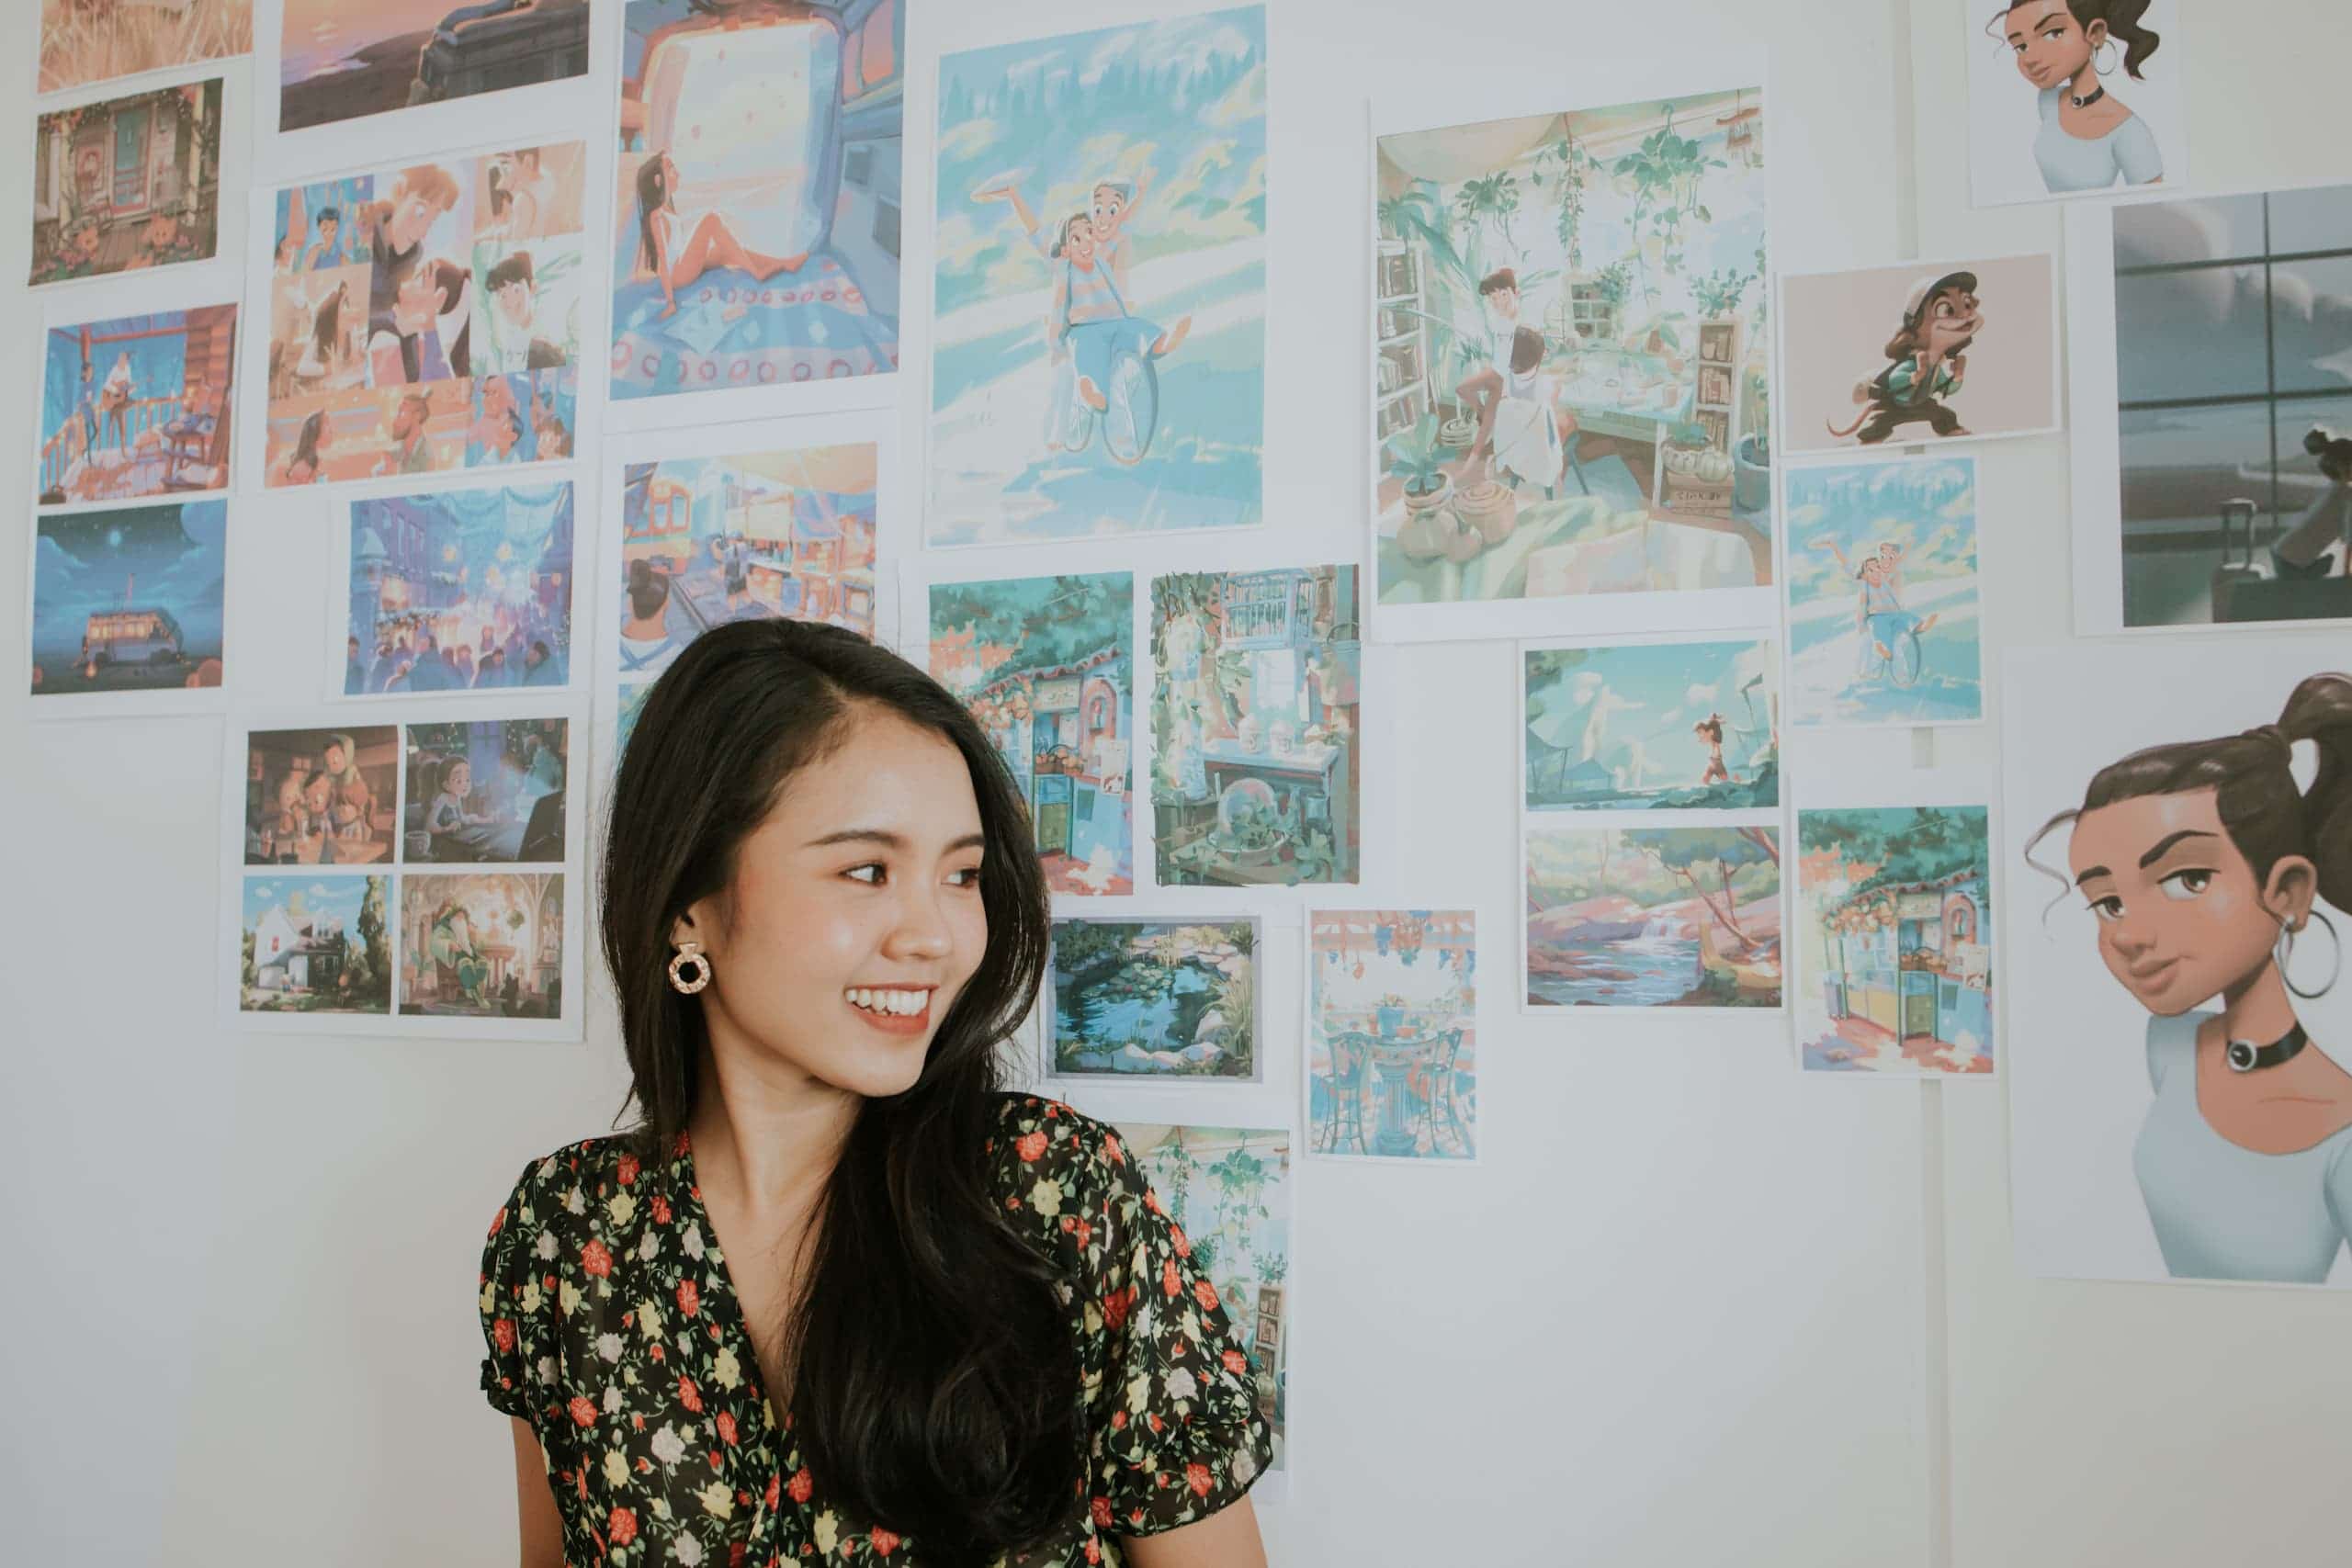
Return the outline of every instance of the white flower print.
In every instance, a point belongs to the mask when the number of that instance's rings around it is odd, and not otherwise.
[[[534,1366],[535,1380],[543,1384],[552,1385],[557,1380],[557,1364],[554,1357],[550,1355],[540,1357]]]
[[[584,1299],[582,1292],[571,1280],[564,1280],[559,1283],[559,1295],[560,1310],[568,1317],[579,1310]]]
[[[623,1348],[623,1343],[618,1334],[608,1332],[598,1337],[596,1343],[597,1355],[607,1363],[618,1363]]]
[[[518,1303],[522,1312],[526,1315],[536,1314],[539,1309],[542,1299],[540,1288],[536,1280],[526,1282],[518,1293]]]
[[[584,1214],[586,1211],[586,1201],[581,1189],[575,1185],[568,1193],[564,1201],[567,1212],[575,1216]]]
[[[672,1548],[672,1556],[684,1568],[696,1568],[703,1559],[704,1550],[698,1539],[691,1535],[681,1535],[674,1540]]]
[[[659,1232],[649,1226],[642,1234],[639,1250],[639,1257],[642,1261],[650,1263],[657,1258],[660,1247]]]
[[[740,1359],[732,1348],[721,1345],[714,1359],[712,1376],[729,1393],[737,1389],[741,1378]]]
[[[1034,1184],[1029,1196],[1031,1205],[1040,1216],[1050,1218],[1059,1214],[1062,1195],[1059,1184],[1050,1177],[1042,1177]]]
[[[697,1224],[689,1224],[680,1240],[683,1249],[690,1258],[697,1262],[701,1261],[705,1255],[705,1244]]]
[[[831,1558],[838,1542],[838,1522],[833,1511],[827,1510],[820,1514],[814,1528],[815,1543],[820,1558]]]
[[[1228,1461],[1230,1475],[1235,1483],[1245,1486],[1258,1474],[1258,1468],[1254,1454],[1245,1446],[1234,1450]]]
[[[605,1457],[603,1470],[607,1486],[617,1488],[626,1485],[629,1478],[628,1467],[625,1457],[620,1450],[608,1450]]]
[[[617,1415],[621,1410],[624,1401],[619,1383],[606,1385],[603,1404],[605,1415]]]
[[[634,1215],[635,1201],[631,1194],[625,1190],[614,1195],[607,1202],[607,1210],[614,1224],[617,1227],[627,1226]]]
[[[655,1432],[650,1444],[655,1458],[665,1466],[675,1465],[687,1452],[684,1441],[670,1425],[665,1424]]]
[[[731,1490],[724,1480],[718,1480],[711,1483],[695,1495],[705,1512],[722,1520],[730,1518],[733,1501]]]
[[[651,1297],[640,1298],[637,1314],[639,1326],[645,1338],[658,1342],[665,1337],[661,1304]]]
[[[545,1261],[552,1261],[557,1256],[559,1248],[555,1235],[550,1231],[542,1231],[539,1235],[536,1249],[538,1257]]]
[[[1179,1366],[1168,1375],[1165,1384],[1167,1393],[1170,1398],[1178,1400],[1192,1400],[1198,1394],[1197,1383],[1190,1371]]]

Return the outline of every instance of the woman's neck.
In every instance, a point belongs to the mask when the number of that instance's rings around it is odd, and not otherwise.
[[[2096,49],[2086,57],[2083,65],[2069,81],[2064,90],[2072,96],[2077,98],[2088,96],[2099,85],[2096,64]]]
[[[2267,1043],[2284,1037],[2299,1022],[2276,960],[2266,958],[2257,972],[2239,986],[2224,993],[2222,1021],[2227,1037]]]
[[[797,1210],[811,1199],[831,1171],[862,1103],[861,1096],[835,1088],[782,1062],[750,1061],[731,1051],[723,1062],[706,1042],[699,1077],[706,1089],[687,1125],[699,1185],[717,1185],[752,1215]]]

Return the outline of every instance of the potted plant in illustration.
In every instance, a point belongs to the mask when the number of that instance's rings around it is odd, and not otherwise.
[[[1397,532],[1398,547],[1411,559],[1443,558],[1458,562],[1477,552],[1484,543],[1475,531],[1466,530],[1450,507],[1455,496],[1452,478],[1443,470],[1438,423],[1434,415],[1424,415],[1412,428],[1391,435],[1385,444],[1388,473],[1400,481],[1407,519]]]
[[[1396,1038],[1401,1032],[1407,1005],[1401,996],[1392,992],[1383,996],[1374,1008],[1375,1028],[1378,1033],[1385,1038]]]
[[[1753,415],[1734,450],[1734,507],[1740,512],[1759,513],[1770,509],[1771,491],[1770,460],[1770,406],[1769,378],[1759,370],[1748,371],[1748,387]]]

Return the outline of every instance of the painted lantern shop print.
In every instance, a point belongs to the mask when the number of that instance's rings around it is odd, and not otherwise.
[[[229,483],[231,446],[231,388],[234,364],[237,307],[217,305],[53,327],[45,333],[39,503],[48,506],[226,490]]]
[[[246,875],[243,889],[239,1008],[245,1012],[329,1012],[390,1016],[392,972],[388,902],[390,879],[381,874],[308,875]]]
[[[1734,809],[1775,807],[1780,803],[1777,655],[1770,640],[1526,648],[1521,652],[1525,810],[1538,812],[1608,809]]]
[[[1273,1447],[1268,1475],[1286,1473],[1286,1296],[1292,1219],[1292,1138],[1288,1129],[1248,1129],[1121,1122],[1116,1127],[1129,1155],[1190,1246],[1189,1262],[1215,1291],[1227,1316],[1234,1350],[1246,1357],[1255,1380],[1258,1412],[1272,1430]]]
[[[1904,1074],[1983,1074],[1994,1071],[1993,918],[1990,900],[1987,810],[1981,807],[1805,809],[1798,812],[1798,892],[1801,990],[1796,1006],[1803,1065],[1809,1071],[1864,1071]]]
[[[210,259],[217,252],[223,82],[215,78],[42,113],[35,130],[31,286]]]
[[[940,62],[928,544],[936,547],[1248,525],[1261,522],[1267,176],[1265,17],[1259,6],[953,53]]]
[[[1122,896],[1134,891],[1133,752],[1133,578],[1125,572],[933,585],[930,596],[931,672],[970,708],[996,746],[1027,800],[1039,854],[1053,892]]]
[[[614,211],[611,395],[616,400],[818,382],[893,371],[899,360],[904,0],[628,0],[622,35],[618,186]]]
[[[1126,1077],[1257,1080],[1262,1076],[1258,1049],[1260,923],[1252,918],[1216,921],[1138,921],[1080,919],[1054,922],[1051,975],[1053,1027],[1047,1066],[1053,1077]]]
[[[400,1012],[405,1015],[499,1019],[555,1019],[561,1015],[564,924],[562,874],[552,872],[500,872],[444,874],[403,874],[400,886]]]
[[[503,149],[283,188],[274,194],[265,484],[280,487],[560,460],[572,456],[583,273],[584,143],[575,141]]]
[[[876,452],[872,444],[857,443],[632,464],[624,468],[621,582],[616,639],[618,675],[626,682],[650,681],[703,632],[728,621],[788,617],[841,626],[870,638],[875,635],[876,602]]]
[[[1356,882],[1360,876],[1360,626],[1355,566],[1341,565],[1244,572],[1174,574],[1153,579],[1151,612],[1155,771],[1152,782],[1158,881],[1162,885],[1283,886]]]
[[[1310,910],[1310,1024],[1307,1071],[1307,1112],[1315,1152],[1399,1159],[1471,1159],[1476,1156],[1476,934],[1472,910]]]
[[[563,686],[569,681],[574,581],[572,486],[568,482],[541,488],[442,491],[352,502],[344,695]]]
[[[1764,127],[1760,92],[1746,90],[1384,135],[1377,139],[1374,310],[1375,568],[1381,605],[1755,586],[1771,581]]]
[[[1655,829],[1529,829],[1524,838],[1526,1004],[1530,1011],[1575,1007],[1778,1008],[1782,998],[1780,837],[1770,826]]]
[[[35,696],[174,688],[219,687],[222,682],[226,544],[226,502],[211,501],[37,517],[30,639],[30,691]]]
[[[591,0],[283,0],[279,75],[279,131],[288,131],[583,74],[589,67]]]

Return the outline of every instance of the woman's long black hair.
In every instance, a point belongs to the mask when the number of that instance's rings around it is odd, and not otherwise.
[[[961,704],[916,666],[844,629],[780,618],[724,624],[689,644],[650,690],[618,765],[602,869],[602,946],[616,988],[640,1145],[649,1158],[667,1157],[706,1089],[697,1066],[707,1036],[700,998],[675,992],[667,979],[674,922],[692,904],[729,886],[738,852],[797,771],[830,754],[861,714],[889,714],[951,741],[967,761],[982,823],[987,945],[978,969],[942,1021],[918,1080],[903,1093],[863,1102],[816,1210],[807,1280],[785,1320],[795,1365],[788,1404],[813,1477],[850,1517],[907,1535],[930,1563],[979,1562],[1045,1536],[1083,1506],[1079,1370],[1054,1269],[1009,1228],[989,1188],[984,1153],[1002,1087],[996,1044],[1027,1015],[1046,963],[1050,905],[1020,798],[995,750]]]

